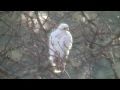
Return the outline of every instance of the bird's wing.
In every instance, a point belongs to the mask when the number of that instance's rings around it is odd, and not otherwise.
[[[53,31],[51,34],[50,32],[49,39],[49,53],[54,53],[54,50],[55,52],[53,45],[54,47],[54,40],[53,42],[54,36]]]
[[[55,31],[51,33],[49,37],[49,45],[50,51],[54,52],[58,50],[55,49],[57,49],[58,41],[57,43],[58,39],[56,36],[57,36],[57,31],[56,33]]]
[[[64,45],[67,49],[71,49],[72,47],[73,40],[71,34],[70,33],[68,34],[64,37]]]

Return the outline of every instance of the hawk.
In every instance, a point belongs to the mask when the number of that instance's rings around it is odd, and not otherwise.
[[[55,67],[54,71],[55,73],[59,73],[63,71],[64,71],[66,63],[65,62],[65,61],[68,57],[70,50],[71,50],[73,41],[71,33],[70,33],[68,24],[64,23],[62,23],[56,28],[58,29],[52,30],[54,31],[50,33],[49,40],[49,59],[52,66]]]

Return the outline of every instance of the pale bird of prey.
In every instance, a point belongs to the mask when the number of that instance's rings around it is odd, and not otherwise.
[[[72,36],[69,30],[69,26],[65,23],[61,23],[54,31],[50,33],[49,40],[49,56],[50,54],[49,58],[50,62],[53,67],[55,67],[54,71],[55,73],[59,73],[63,71],[65,69],[65,65],[66,65],[65,61],[68,57],[70,50],[71,50],[73,41]]]

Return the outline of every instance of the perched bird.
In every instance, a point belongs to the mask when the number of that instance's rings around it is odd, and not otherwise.
[[[54,72],[56,73],[58,73],[63,72],[61,71],[65,69],[65,65],[66,65],[65,61],[68,57],[70,50],[71,50],[73,41],[71,33],[70,33],[68,24],[64,23],[61,23],[54,31],[50,33],[49,40],[49,59],[52,66],[55,67]]]

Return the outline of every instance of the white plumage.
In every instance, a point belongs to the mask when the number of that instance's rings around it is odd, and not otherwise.
[[[63,23],[62,23],[56,28],[58,29],[56,29],[52,32],[51,33],[49,37],[49,56],[50,54],[49,59],[50,61],[52,66],[57,66],[56,62],[55,64],[55,59],[58,58],[60,59],[57,59],[59,63],[59,61],[65,62],[63,61],[65,58],[66,60],[69,54],[70,49],[72,48],[72,44],[73,42],[71,33],[69,31],[69,26],[67,24]]]

